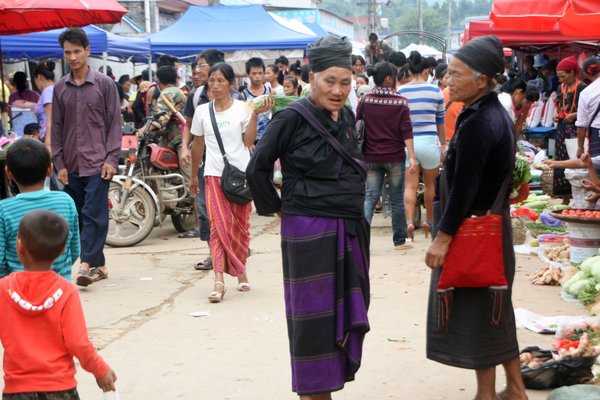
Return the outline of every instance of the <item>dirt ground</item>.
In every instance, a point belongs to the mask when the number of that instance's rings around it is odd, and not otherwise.
[[[193,270],[192,266],[208,254],[207,245],[196,239],[179,239],[167,220],[162,229],[157,228],[145,242],[132,248],[107,248],[109,279],[80,290],[91,338],[118,375],[118,387],[121,400],[198,399],[225,400],[280,400],[297,398],[290,390],[290,373],[284,312],[278,218],[260,217],[254,214],[252,218],[252,254],[247,267],[253,290],[247,293],[237,292],[234,278],[226,279],[228,290],[222,304],[210,304],[206,298],[212,287],[212,274]],[[415,248],[401,253],[392,247],[390,220],[376,213],[372,237],[371,256],[372,299],[370,313],[371,332],[366,336],[363,363],[356,380],[334,395],[334,399],[422,399],[453,400],[473,398],[475,383],[474,372],[444,366],[425,359],[425,323],[429,272],[423,261],[428,240],[417,231]],[[543,315],[582,315],[588,313],[581,305],[561,301],[558,287],[532,286],[526,276],[542,265],[536,256],[517,257],[517,272],[513,300],[515,305]],[[79,370],[78,377],[82,399],[100,400],[102,396],[91,375]],[[549,348],[553,337],[519,329],[520,348],[532,345]],[[546,399],[547,392],[528,391],[531,400]],[[497,386],[500,391],[505,383],[503,374],[499,369]],[[191,317],[192,312],[206,312],[207,317]]]

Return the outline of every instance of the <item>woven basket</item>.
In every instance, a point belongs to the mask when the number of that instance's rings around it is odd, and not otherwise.
[[[525,226],[525,221],[529,219],[527,218],[524,219],[519,217],[511,217],[511,222],[513,234],[513,245],[521,245],[525,244],[527,229]]]
[[[553,194],[553,190],[554,172],[551,168],[550,170],[544,170],[541,175],[540,178],[541,184],[541,188],[544,193],[551,196]]]

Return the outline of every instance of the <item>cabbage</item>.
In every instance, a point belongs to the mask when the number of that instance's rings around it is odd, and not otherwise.
[[[596,262],[591,268],[590,273],[596,280],[600,281],[600,262]]]
[[[577,282],[584,280],[587,276],[583,271],[579,271],[576,273],[569,279],[563,284],[563,288],[567,293],[571,293],[570,290],[573,285]]]
[[[580,266],[581,271],[589,275],[591,273],[591,269],[593,265],[599,262],[600,262],[600,256],[597,256],[586,259]]]
[[[593,289],[595,285],[594,286],[594,281],[591,279],[584,279],[576,282],[572,284],[567,292],[573,296],[577,296],[581,293],[589,291]]]

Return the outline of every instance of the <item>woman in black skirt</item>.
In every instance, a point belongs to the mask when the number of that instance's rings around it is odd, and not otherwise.
[[[445,179],[449,195],[439,207],[434,223],[435,238],[427,252],[425,262],[432,270],[427,326],[427,358],[447,365],[475,370],[477,379],[476,400],[520,400],[527,399],[520,371],[519,354],[511,292],[515,269],[515,262],[509,213],[508,190],[505,196],[501,213],[503,217],[503,246],[504,272],[509,288],[495,305],[489,288],[455,288],[447,320],[440,326],[437,286],[444,261],[453,238],[464,219],[476,215],[482,215],[491,208],[503,183],[512,172],[514,165],[514,125],[494,93],[495,76],[503,72],[503,52],[501,44],[497,38],[489,36],[476,39],[461,48],[448,66],[450,100],[464,102],[465,108],[457,119],[456,132],[449,146],[444,173],[440,179]],[[506,389],[497,395],[495,390],[496,366],[502,364],[508,377]]]

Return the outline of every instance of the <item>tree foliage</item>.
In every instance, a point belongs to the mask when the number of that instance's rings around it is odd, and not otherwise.
[[[475,16],[488,15],[491,9],[493,0],[444,0],[430,5],[426,0],[422,0],[423,14],[423,29],[427,31],[446,36],[448,29],[448,2],[452,1],[452,26],[457,28],[465,18]],[[419,25],[418,14],[418,0],[392,0],[390,6],[381,6],[381,16],[390,19],[390,32],[402,30],[417,30]],[[357,3],[367,4],[367,0],[350,1],[346,0],[322,0],[321,7],[342,16],[366,15],[367,11],[366,5],[358,5]],[[380,0],[384,4],[386,0]]]

